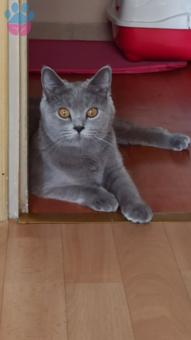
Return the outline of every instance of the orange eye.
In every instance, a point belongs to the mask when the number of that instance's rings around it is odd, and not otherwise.
[[[87,114],[86,114],[88,118],[92,118],[96,117],[98,113],[98,109],[94,107],[90,108],[87,112]]]
[[[70,117],[70,113],[68,109],[64,108],[60,108],[58,111],[59,116],[64,119],[66,119]]]

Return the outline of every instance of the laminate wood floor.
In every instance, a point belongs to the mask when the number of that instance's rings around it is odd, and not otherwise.
[[[111,340],[191,340],[191,222],[182,223],[156,222],[149,225],[139,226],[125,222],[115,223],[57,224],[18,224],[14,222],[0,224],[0,340],[9,340]]]

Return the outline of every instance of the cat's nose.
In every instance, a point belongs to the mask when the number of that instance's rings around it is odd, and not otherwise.
[[[84,126],[74,126],[74,128],[79,134],[84,128]]]

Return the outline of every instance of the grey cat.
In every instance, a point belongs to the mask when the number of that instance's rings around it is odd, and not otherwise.
[[[41,115],[39,126],[37,132],[33,137],[30,155],[30,191],[38,196],[77,203],[91,208],[97,211],[114,212],[119,208],[126,219],[135,223],[147,223],[151,221],[153,215],[149,206],[144,202],[130,176],[124,166],[122,158],[118,148],[117,143],[128,145],[142,145],[178,151],[187,149],[190,143],[190,137],[177,133],[172,133],[162,128],[141,128],[114,118],[115,110],[111,95],[112,70],[108,65],[98,71],[92,78],[85,81],[71,83],[62,79],[50,67],[43,67],[41,74],[43,93],[40,105]]]

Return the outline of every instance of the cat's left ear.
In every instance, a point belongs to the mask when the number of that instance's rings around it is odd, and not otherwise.
[[[107,65],[98,70],[98,71],[91,80],[90,79],[89,85],[94,87],[95,89],[103,91],[109,93],[111,92],[112,74],[112,70],[110,66],[108,65]]]
[[[56,89],[63,86],[63,81],[59,76],[54,70],[47,66],[44,66],[41,71],[41,81],[44,92],[47,95],[49,95],[55,91],[55,89]]]

